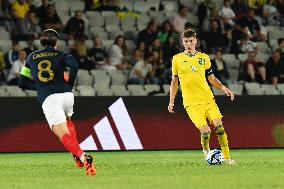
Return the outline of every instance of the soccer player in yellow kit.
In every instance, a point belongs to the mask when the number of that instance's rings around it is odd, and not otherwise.
[[[170,89],[170,99],[168,107],[168,112],[173,113],[174,101],[178,88],[178,79],[179,79],[182,92],[183,104],[190,118],[195,125],[201,132],[201,143],[205,157],[210,150],[209,145],[210,135],[211,131],[206,119],[208,119],[214,126],[214,130],[218,137],[218,140],[224,155],[225,163],[230,164],[235,164],[235,161],[230,158],[228,140],[222,122],[222,116],[217,105],[216,105],[213,94],[206,80],[206,76],[212,85],[222,91],[233,100],[234,96],[233,92],[221,83],[214,75],[211,68],[211,64],[209,56],[207,54],[196,51],[197,40],[195,30],[189,29],[182,32],[182,40],[185,51],[174,56],[172,60],[172,79]]]

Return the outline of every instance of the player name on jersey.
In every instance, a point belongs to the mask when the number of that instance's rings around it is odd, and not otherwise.
[[[33,54],[32,58],[35,59],[45,57],[53,57],[58,55],[58,52],[41,52],[43,53]]]

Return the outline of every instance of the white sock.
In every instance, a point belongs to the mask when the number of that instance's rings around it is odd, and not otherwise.
[[[81,155],[80,159],[82,163],[84,163],[85,157],[85,152]]]

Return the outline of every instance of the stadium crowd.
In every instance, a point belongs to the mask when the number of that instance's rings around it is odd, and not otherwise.
[[[175,1],[167,0],[138,0],[134,1],[128,0],[41,0],[0,0],[0,85],[17,85],[17,80],[26,58],[31,52],[39,48],[39,35],[44,29],[53,28],[59,32],[60,38],[59,48],[70,52],[78,61],[80,70],[86,70],[90,74],[100,72],[92,70],[100,70],[113,79],[107,84],[135,84],[139,85],[154,84],[161,86],[170,83],[171,75],[171,59],[173,55],[183,51],[180,41],[180,33],[190,27],[197,31],[199,40],[198,49],[210,55],[214,74],[226,85],[243,82],[253,82],[276,85],[284,82],[284,0],[278,0],[184,0]],[[125,78],[119,83],[112,74],[121,73]],[[100,79],[94,75],[94,81],[91,85],[99,83]]]

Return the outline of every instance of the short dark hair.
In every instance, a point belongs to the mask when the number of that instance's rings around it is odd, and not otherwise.
[[[187,38],[192,37],[196,38],[196,32],[192,29],[188,29],[183,32],[182,33],[182,38]]]
[[[279,48],[273,51],[275,52],[272,53],[277,53],[281,54],[282,52],[281,48]]]
[[[279,45],[284,41],[284,38],[279,38],[277,42],[278,42],[278,46]]]
[[[45,30],[44,30],[41,36],[40,40],[40,44],[45,47],[46,46],[48,46],[55,47],[58,39],[59,39],[58,33],[53,29],[47,29]]]
[[[215,54],[219,53],[217,52],[223,53],[223,52],[222,48],[219,48],[215,50]]]

